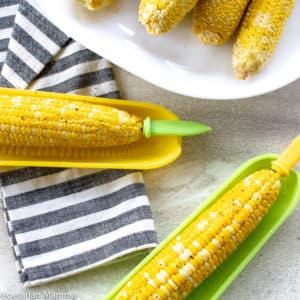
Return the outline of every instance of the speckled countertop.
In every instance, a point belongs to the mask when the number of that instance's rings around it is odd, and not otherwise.
[[[243,163],[250,158],[265,153],[279,153],[300,131],[300,81],[271,94],[247,100],[235,101],[209,101],[195,99],[173,94],[156,87],[118,68],[115,68],[123,98],[147,101],[162,104],[176,113],[183,119],[198,120],[211,126],[214,130],[207,135],[183,139],[183,154],[178,160],[165,168],[144,172],[145,183],[151,203],[159,240],[163,239]],[[275,234],[223,295],[221,299],[242,299],[269,300],[300,299],[300,211],[299,206],[293,214]],[[90,300],[103,299],[104,295],[130,270],[136,265],[141,258],[136,258],[128,261],[96,269],[50,284],[26,290],[27,293],[75,293],[78,300]],[[2,295],[24,293],[25,291],[19,282],[2,215],[0,215],[0,300]]]

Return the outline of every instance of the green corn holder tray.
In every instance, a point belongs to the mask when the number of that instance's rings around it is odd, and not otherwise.
[[[300,198],[300,174],[292,170],[288,176],[281,179],[282,186],[280,194],[278,198],[272,207],[256,228],[248,237],[224,263],[219,267],[201,284],[186,298],[189,300],[214,300],[219,298],[225,290],[258,252],[262,247],[283,223],[293,211],[298,203]],[[203,205],[198,208],[178,227],[134,269],[123,279],[105,299],[109,300],[114,299],[126,282],[150,261],[166,244],[183,230],[200,214],[214,203],[223,194],[229,190],[245,177],[258,170],[271,167],[271,162],[279,156],[272,154],[267,154],[255,158],[249,161],[236,171],[233,176],[214,193]]]

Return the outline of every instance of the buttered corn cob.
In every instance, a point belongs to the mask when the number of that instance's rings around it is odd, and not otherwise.
[[[22,96],[11,97],[11,96],[0,95],[0,145],[14,146],[63,147],[78,147],[82,148],[93,147],[104,147],[128,144],[135,142],[142,136],[142,121],[139,117],[111,107],[85,102],[46,98],[42,98]]]
[[[141,0],[139,8],[139,21],[145,26],[147,31],[151,34],[160,34],[168,31],[183,19],[186,14],[193,9],[196,4],[198,0]]]
[[[203,43],[213,45],[221,45],[225,43],[230,38],[240,22],[241,19],[248,4],[249,0],[217,0],[219,1],[211,0],[200,0],[196,6],[193,12],[193,29],[196,34]]]
[[[214,204],[200,215],[173,239],[147,264],[125,284],[115,299],[120,300],[146,300],[183,299],[198,285],[206,279],[245,239],[258,224],[278,197],[281,185],[279,173],[265,169],[254,173],[241,181],[234,187],[226,193]]]
[[[278,43],[286,23],[291,13],[294,6],[295,0],[252,0],[243,21],[236,41],[233,50],[233,65],[238,79],[245,79],[250,76],[256,75],[265,65],[271,57]]]
[[[81,0],[89,10],[94,10],[106,7],[107,6],[112,3],[112,0]]]

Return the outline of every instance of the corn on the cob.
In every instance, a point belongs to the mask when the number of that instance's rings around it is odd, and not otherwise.
[[[106,7],[107,6],[112,3],[112,0],[81,0],[89,10],[94,10]]]
[[[220,198],[217,202],[204,212],[171,241],[143,268],[126,284],[117,296],[117,300],[172,299],[183,299],[198,285],[206,278],[233,252],[258,224],[277,198],[280,190],[280,174],[270,170],[262,170],[254,173],[243,180]]]
[[[78,147],[82,148],[93,147],[104,147],[128,144],[135,142],[142,136],[142,120],[138,117],[112,107],[76,101],[30,97],[11,97],[0,95],[0,145],[15,146],[62,147]]]
[[[245,79],[250,76],[256,75],[265,65],[271,57],[278,43],[286,23],[292,11],[295,0],[252,0],[250,5],[242,22],[238,36],[233,49],[233,65],[238,79]]]
[[[147,31],[151,34],[160,34],[168,31],[183,19],[188,12],[193,9],[196,4],[198,0],[184,0],[186,1],[178,0],[141,0],[139,8],[139,21],[145,26]]]
[[[241,19],[248,4],[249,0],[217,0],[219,1],[211,0],[200,0],[196,6],[193,12],[193,29],[196,34],[203,43],[213,45],[221,45],[228,41],[239,24]]]

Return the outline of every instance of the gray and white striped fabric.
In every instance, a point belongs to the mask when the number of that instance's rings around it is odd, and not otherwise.
[[[136,171],[81,169],[39,168],[22,168],[18,169],[1,169],[0,178],[1,190],[3,198],[3,208],[20,278],[26,287],[51,281],[134,254],[138,251],[150,249],[156,245],[156,235],[148,199],[144,189],[142,174]],[[110,63],[69,38],[36,10],[30,1],[0,0],[0,86],[42,90],[117,98],[119,96]]]

